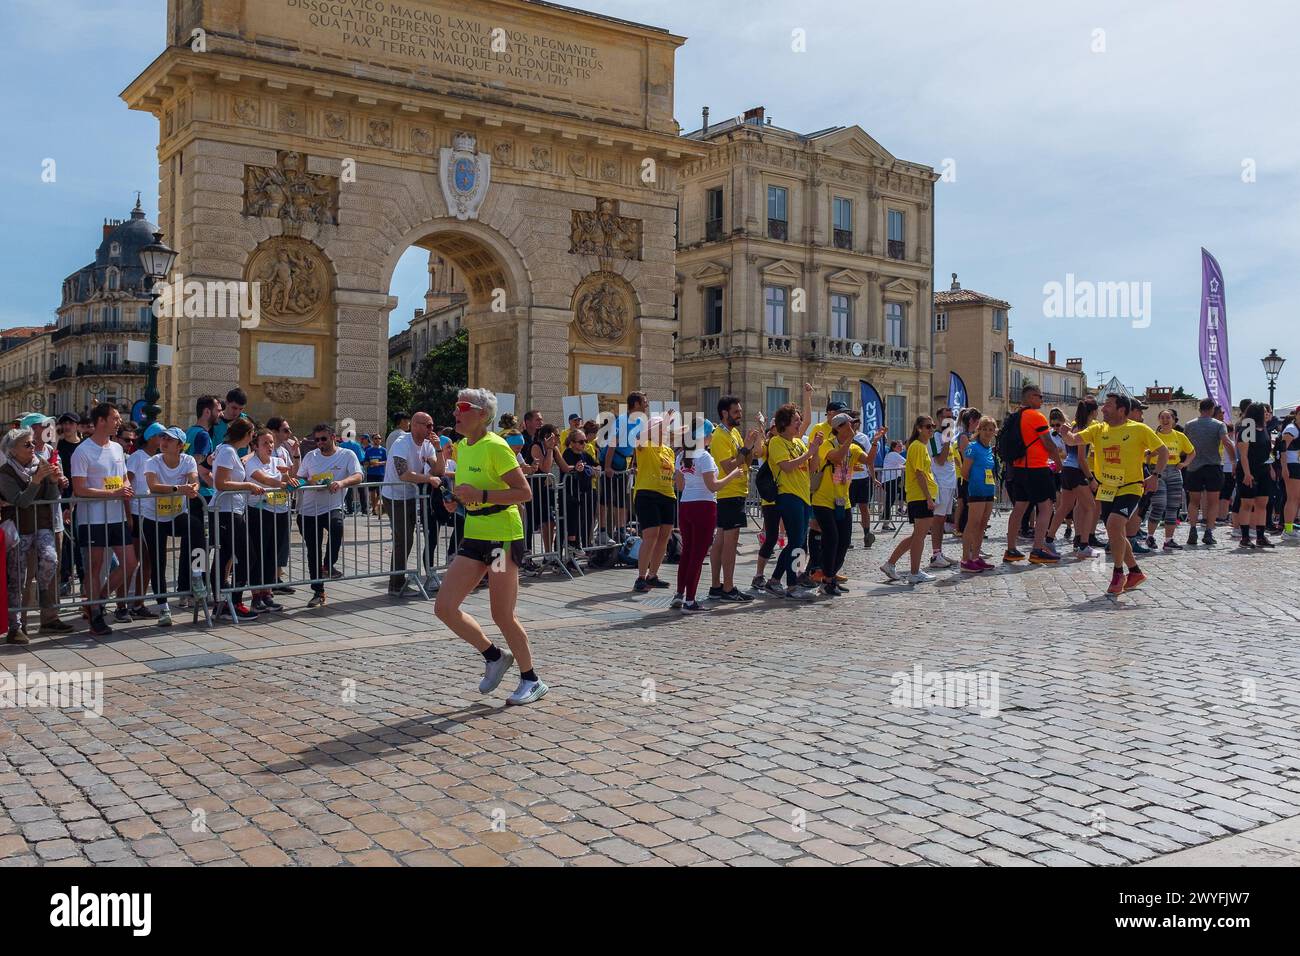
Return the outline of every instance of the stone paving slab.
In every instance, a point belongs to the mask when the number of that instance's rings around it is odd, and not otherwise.
[[[110,649],[137,663],[103,666],[109,678],[101,720],[40,708],[0,711],[0,864],[389,865],[1128,865],[1180,858],[1268,863],[1296,849],[1278,822],[1300,816],[1300,662],[1292,607],[1300,550],[1262,555],[1199,551],[1147,561],[1151,583],[1115,604],[1099,596],[1108,575],[1102,561],[943,579],[915,589],[883,583],[877,571],[883,542],[850,552],[851,595],[803,607],[769,598],[687,619],[667,609],[664,595],[633,596],[630,571],[526,582],[521,607],[552,694],[531,708],[504,708],[512,680],[486,699],[476,692],[482,662],[434,621],[427,601],[393,604],[356,584],[321,611],[299,612],[276,625],[215,628],[208,646],[140,625],[124,628],[101,648],[74,634],[58,648],[84,657]],[[954,698],[900,707],[899,690],[920,665],[922,674],[998,675],[996,712]],[[234,663],[158,673],[183,645],[236,658]],[[51,651],[38,640],[0,664],[38,666]],[[484,598],[474,596],[471,610],[487,621]],[[737,579],[753,576],[748,555]]]

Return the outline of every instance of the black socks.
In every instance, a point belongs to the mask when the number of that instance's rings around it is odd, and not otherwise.
[[[501,656],[501,651],[493,643],[486,651],[482,652],[482,655],[486,661],[490,663],[499,660]]]

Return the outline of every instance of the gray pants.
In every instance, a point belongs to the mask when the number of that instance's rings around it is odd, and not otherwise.
[[[391,576],[389,590],[395,592],[399,591],[405,586],[407,563],[411,548],[417,537],[417,517],[423,519],[425,546],[423,560],[425,574],[434,569],[437,538],[437,526],[432,523],[429,505],[431,498],[423,495],[418,498],[396,500],[385,498],[384,505],[393,535]],[[417,554],[417,569],[420,560]]]
[[[1147,517],[1149,522],[1163,522],[1170,526],[1175,524],[1184,505],[1184,485],[1182,469],[1172,465],[1166,467],[1159,479],[1157,489],[1153,494]]]

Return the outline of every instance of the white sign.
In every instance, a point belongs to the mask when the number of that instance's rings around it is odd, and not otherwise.
[[[260,376],[281,378],[316,379],[315,347],[311,345],[295,345],[282,343],[260,342],[257,344],[256,363],[256,374]]]
[[[128,340],[126,344],[126,361],[143,364],[147,364],[149,360],[149,347],[147,342]],[[172,346],[159,343],[158,348],[158,364],[163,367],[171,367],[174,363],[174,351]]]
[[[622,368],[618,366],[587,364],[580,364],[578,369],[579,389],[583,392],[602,394],[621,395],[623,391]]]
[[[509,393],[496,393],[498,408],[498,417],[502,415],[515,413],[516,395]]]
[[[593,394],[585,394],[581,396],[581,408],[580,413],[585,421],[597,421],[599,417],[599,400],[597,395]]]
[[[563,420],[566,426],[570,419],[570,416],[576,414],[581,418],[582,414],[581,400],[581,396],[574,395],[572,396],[564,396],[562,400],[562,408]]]

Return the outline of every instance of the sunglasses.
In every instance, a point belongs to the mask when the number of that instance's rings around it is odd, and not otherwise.
[[[465,401],[456,402],[456,410],[462,413],[466,413],[472,411],[478,411],[483,409],[481,407]]]
[[[935,430],[937,426],[933,424],[927,424],[921,426],[921,430]]]

